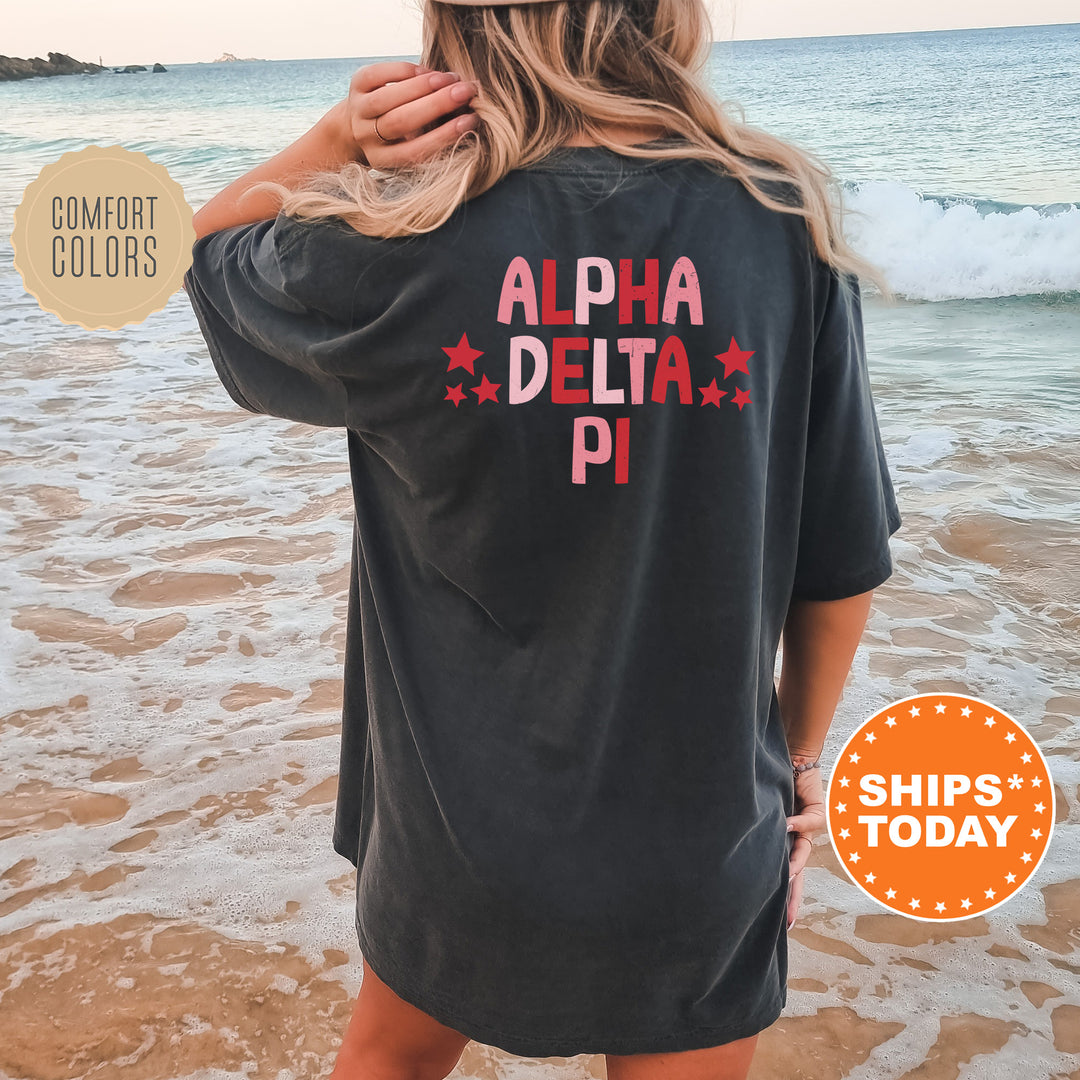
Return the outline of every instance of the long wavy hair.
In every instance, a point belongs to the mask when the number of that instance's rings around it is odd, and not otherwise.
[[[285,214],[308,220],[335,216],[366,235],[389,237],[429,232],[444,223],[459,204],[486,191],[513,169],[531,165],[580,134],[628,158],[692,158],[740,181],[756,200],[775,211],[803,215],[817,256],[835,267],[869,279],[889,301],[894,296],[882,271],[853,250],[843,236],[844,192],[828,165],[812,152],[746,123],[742,105],[715,97],[704,77],[715,34],[703,0],[552,0],[544,3],[467,6],[423,0],[423,63],[436,70],[453,70],[480,88],[468,104],[480,122],[428,160],[382,172],[353,161],[336,171],[309,171],[293,189],[269,180],[254,186],[278,193]],[[603,130],[611,125],[662,130],[677,142],[644,147],[625,142]]]

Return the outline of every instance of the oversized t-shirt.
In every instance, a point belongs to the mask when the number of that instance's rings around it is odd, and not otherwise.
[[[892,573],[888,538],[901,524],[872,402],[857,280],[818,259],[802,218],[762,206],[738,181],[693,160],[630,159],[601,147],[568,147],[510,174],[426,235],[373,239],[335,218],[310,223],[283,216],[201,237],[184,281],[221,382],[242,409],[345,431],[355,505],[334,849],[357,866],[356,927],[363,956],[398,995],[469,1037],[518,1055],[631,1054],[704,1048],[753,1034],[775,1022],[786,1004],[788,844],[784,817],[794,812],[792,772],[773,677],[781,630],[792,598],[839,599],[875,588]]]

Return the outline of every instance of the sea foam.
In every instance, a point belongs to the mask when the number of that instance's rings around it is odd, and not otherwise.
[[[1021,205],[951,196],[926,195],[896,181],[880,180],[850,186],[844,191],[845,236],[858,252],[882,268],[893,289],[905,298],[929,301],[1073,292],[1080,291],[1080,207],[1073,203]]]

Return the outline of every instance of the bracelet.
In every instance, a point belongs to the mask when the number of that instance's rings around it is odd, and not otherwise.
[[[817,761],[795,765],[792,762],[793,772],[793,776],[796,780],[800,773],[813,768],[820,768],[820,760],[815,760]]]

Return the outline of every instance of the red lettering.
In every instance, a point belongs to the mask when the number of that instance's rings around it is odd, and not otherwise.
[[[673,381],[677,382],[679,389],[679,401],[683,404],[691,404],[693,400],[691,377],[687,355],[680,338],[674,335],[668,337],[662,345],[654,375],[651,400],[662,403],[666,400],[668,384]]]
[[[629,427],[630,421],[629,417],[618,417],[615,423],[616,428],[615,437],[615,483],[628,483],[629,455]]]
[[[573,313],[571,309],[556,310],[556,260],[547,259],[543,261],[542,282],[542,324],[573,324]]]
[[[634,322],[633,305],[635,301],[645,302],[645,323],[658,324],[659,298],[659,259],[645,259],[645,281],[639,285],[633,284],[632,267],[632,259],[620,259],[618,300],[620,324]]]
[[[589,339],[584,337],[577,338],[554,338],[552,344],[551,381],[551,400],[555,403],[584,403],[589,401],[589,388],[566,388],[565,383],[566,378],[584,378],[584,364],[567,364],[565,357],[567,351],[589,350]]]

